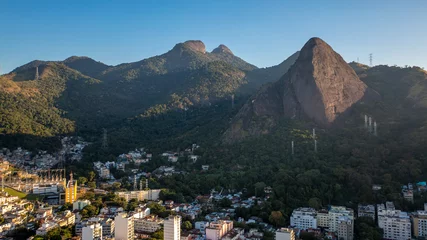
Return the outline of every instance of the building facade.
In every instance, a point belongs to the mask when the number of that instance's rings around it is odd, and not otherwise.
[[[354,236],[354,224],[353,220],[348,218],[349,217],[341,217],[337,220],[339,221],[338,225],[338,229],[337,233],[338,235],[338,239],[343,240],[353,240]]]
[[[316,216],[317,214],[315,209],[311,208],[299,208],[294,210],[290,218],[290,226],[298,228],[302,230],[312,229],[316,229],[317,227],[317,221]]]
[[[282,228],[278,230],[277,230],[275,234],[275,240],[295,240],[295,233],[293,229],[286,228]]]
[[[372,218],[373,221],[375,221],[375,206],[373,205],[363,205],[359,204],[358,207],[358,217],[365,217]]]
[[[206,235],[206,239],[209,240],[218,240],[220,239],[230,231],[233,229],[233,222],[231,221],[224,220],[220,220],[216,222],[211,222],[207,228],[205,229]]]
[[[98,223],[95,223],[84,226],[82,229],[82,240],[102,240],[103,238],[102,230],[102,226]]]
[[[180,240],[181,234],[181,216],[169,216],[168,218],[164,220],[164,240]]]
[[[333,232],[337,232],[338,231],[339,221],[340,217],[346,217],[352,221],[354,221],[354,211],[351,209],[345,207],[339,206],[331,206],[328,213],[329,217],[329,231]]]
[[[133,216],[128,216],[127,213],[119,213],[115,218],[115,240],[133,240],[134,238],[134,221]]]
[[[383,231],[383,239],[400,240],[411,239],[411,222],[409,217],[407,213],[395,209],[393,202],[386,202],[385,206],[382,204],[378,204],[377,207],[378,221],[378,225]]]

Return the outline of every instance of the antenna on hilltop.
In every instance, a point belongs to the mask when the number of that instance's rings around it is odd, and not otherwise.
[[[369,55],[370,65],[372,68],[373,64],[373,54],[371,53]]]
[[[357,61],[359,64],[359,57],[357,57]]]
[[[39,75],[38,66],[36,67],[35,80],[38,80],[39,79]]]

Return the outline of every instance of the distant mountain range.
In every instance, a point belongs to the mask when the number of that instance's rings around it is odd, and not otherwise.
[[[312,38],[303,47],[278,65],[267,68],[258,68],[236,56],[226,45],[220,45],[211,52],[207,52],[203,42],[192,40],[177,44],[166,53],[136,62],[110,66],[87,57],[70,57],[62,61],[33,61],[17,68],[7,74],[0,76],[0,131],[4,136],[20,134],[45,137],[78,132],[93,132],[97,135],[102,128],[114,128],[118,131],[127,131],[141,125],[141,119],[192,109],[214,107],[217,103],[230,102],[232,98],[247,103],[235,105],[242,108],[231,110],[238,112],[232,119],[230,125],[217,126],[223,133],[223,142],[231,143],[270,133],[284,119],[299,121],[325,128],[329,128],[360,119],[363,114],[375,114],[377,118],[389,122],[398,122],[402,114],[415,114],[421,108],[427,108],[427,74],[422,68],[379,66],[371,67],[353,62],[348,64],[325,42],[318,38]],[[194,122],[195,126],[203,126],[202,122]],[[39,73],[39,79],[35,79],[37,68]],[[126,127],[121,128],[124,122]]]
[[[220,45],[211,52],[207,52],[203,42],[194,40],[176,44],[168,53],[135,62],[109,66],[88,57],[70,57],[62,61],[42,61],[36,60],[15,69],[10,73],[0,76],[0,93],[5,102],[12,102],[13,106],[1,104],[0,111],[9,113],[11,109],[19,109],[12,112],[13,116],[5,115],[0,121],[0,132],[9,134],[20,133],[47,136],[71,132],[76,127],[81,130],[98,129],[137,115],[159,114],[176,108],[181,109],[201,105],[206,106],[222,99],[229,99],[234,94],[249,94],[263,84],[275,80],[291,66],[295,59],[291,58],[272,68],[260,69],[236,56],[224,45]],[[39,72],[39,79],[35,81],[36,67]],[[39,106],[30,111],[24,110],[32,107],[27,105]],[[56,121],[54,129],[48,122]],[[45,116],[46,111],[53,112]]]

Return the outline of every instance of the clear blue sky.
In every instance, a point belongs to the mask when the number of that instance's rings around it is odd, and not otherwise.
[[[368,53],[374,53],[374,64],[407,65],[415,65],[427,68],[427,0],[359,0],[355,1],[331,0],[298,0],[263,1],[259,0],[169,1],[156,0],[120,1],[43,1],[26,1],[0,0],[0,70],[3,74],[34,59],[47,60],[62,60],[72,55],[87,56],[111,65],[139,60],[166,52],[179,42],[191,39],[201,39],[210,51],[221,43],[226,45],[237,55],[260,68],[277,64],[302,47],[309,38],[315,36],[320,37],[327,42],[348,61],[360,59],[362,63],[369,63]]]

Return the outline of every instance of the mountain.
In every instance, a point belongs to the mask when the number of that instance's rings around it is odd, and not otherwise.
[[[226,141],[232,141],[253,135],[258,135],[266,133],[282,119],[304,119],[312,121],[321,126],[328,127],[332,125],[337,118],[345,113],[355,104],[367,95],[372,99],[375,95],[359,78],[353,69],[325,42],[319,38],[312,38],[302,48],[296,61],[286,74],[277,82],[265,86],[246,103],[234,119],[231,127],[225,134]]]
[[[108,69],[110,66],[98,61],[96,61],[88,57],[84,57],[72,56],[61,62],[65,64],[65,65],[80,72],[85,75],[93,77],[96,77],[104,71]]]
[[[277,65],[265,68],[259,68],[252,71],[248,72],[246,76],[246,80],[248,84],[242,87],[241,91],[247,93],[251,93],[256,91],[264,84],[268,83],[275,82],[281,78],[289,69],[296,61],[299,55],[299,50],[286,59],[281,63]]]
[[[124,63],[108,69],[101,74],[98,78],[105,80],[122,79],[128,81],[140,80],[150,76],[161,75],[169,73],[196,69],[210,62],[217,61],[223,61],[242,70],[246,70],[247,71],[255,69],[256,67],[233,55],[231,51],[227,47],[223,46],[224,49],[228,49],[228,51],[215,50],[211,53],[207,52],[205,45],[201,40],[190,40],[183,43],[178,43],[169,51],[161,55],[149,58],[133,63]]]

